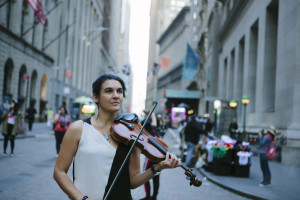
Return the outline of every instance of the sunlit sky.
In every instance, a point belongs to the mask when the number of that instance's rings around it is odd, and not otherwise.
[[[145,105],[146,91],[146,82],[148,59],[149,28],[150,20],[149,15],[151,0],[131,0],[131,6],[130,27],[129,50],[130,60],[134,77],[133,81],[132,112],[136,113],[140,115]]]

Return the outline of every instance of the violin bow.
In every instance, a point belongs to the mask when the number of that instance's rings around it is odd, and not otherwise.
[[[157,99],[154,103],[150,113],[148,115],[139,133],[131,147],[122,164],[117,174],[108,191],[103,200],[106,200],[109,196],[115,184],[115,183],[119,177],[121,172],[122,171],[132,152],[134,147],[138,140],[140,136],[144,129],[144,128],[153,112],[155,109],[158,103]]]

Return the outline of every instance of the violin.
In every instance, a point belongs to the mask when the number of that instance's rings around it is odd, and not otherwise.
[[[146,157],[156,164],[164,160],[167,153],[169,149],[167,144],[161,140],[150,135],[147,131],[143,129],[141,133],[142,126],[138,122],[138,118],[136,114],[131,113],[127,113],[118,116],[114,121],[112,128],[111,137],[118,141],[127,145],[132,145],[136,141],[136,145]],[[181,166],[185,171],[185,174],[190,182],[190,185],[194,185],[194,186],[198,187],[203,183],[197,179],[195,174],[187,166],[182,163]],[[140,135],[137,141],[136,138]]]

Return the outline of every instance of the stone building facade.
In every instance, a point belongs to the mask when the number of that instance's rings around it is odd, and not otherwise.
[[[79,96],[83,95],[91,97],[92,93],[91,84],[101,73],[105,72],[120,73],[118,66],[118,53],[120,33],[121,15],[122,0],[111,1],[107,0],[90,0],[86,1],[56,0],[52,0],[42,1],[44,14],[48,22],[44,27],[34,16],[34,11],[26,1],[9,1],[1,4],[0,10],[0,92],[1,94],[0,103],[7,107],[8,103],[13,99],[17,99],[20,104],[20,108],[23,114],[31,99],[36,101],[35,107],[38,111],[38,117],[42,120],[45,109],[50,108],[57,110],[60,105],[66,105],[67,109],[71,110],[73,101]]]
[[[241,1],[226,0],[217,2],[215,11],[219,17],[214,18],[219,22],[218,35],[213,39],[219,43],[217,57],[212,58],[219,61],[213,66],[212,73],[216,77],[214,86],[218,89],[211,93],[220,99],[229,101],[233,99],[238,101],[238,111],[237,113],[239,125],[243,123],[244,112],[246,112],[246,130],[256,132],[262,128],[273,125],[287,137],[286,144],[283,149],[282,162],[288,164],[293,164],[300,165],[300,159],[299,154],[300,142],[299,103],[300,97],[299,92],[300,88],[298,77],[300,70],[299,50],[300,28],[300,2],[296,0],[287,1],[277,0],[249,1]],[[246,95],[250,98],[250,102],[247,106],[247,109],[243,109],[241,98]]]
[[[300,70],[299,50],[300,26],[300,2],[296,0],[285,1],[281,0],[242,1],[234,0],[217,0],[213,1],[203,0],[191,0],[189,11],[192,20],[185,24],[186,28],[181,30],[189,30],[188,34],[175,36],[180,26],[178,15],[167,29],[161,36],[158,42],[160,46],[160,55],[167,54],[171,57],[176,54],[175,63],[183,63],[185,52],[183,43],[179,49],[178,44],[184,41],[190,42],[200,58],[199,67],[193,81],[183,83],[181,79],[181,70],[172,70],[173,64],[168,72],[160,72],[157,83],[157,99],[164,98],[162,88],[170,89],[179,88],[183,90],[198,90],[199,94],[197,115],[208,115],[215,121],[219,121],[219,125],[223,125],[227,128],[218,127],[221,134],[227,134],[228,128],[226,120],[231,119],[234,115],[238,120],[239,128],[245,126],[246,131],[256,133],[263,128],[273,125],[286,138],[282,153],[282,162],[286,164],[300,165],[299,152],[300,148],[299,99],[299,82],[297,78]],[[232,100],[237,100],[238,106],[232,111],[228,104]],[[217,99],[221,102],[221,113],[217,112],[214,106]],[[244,106],[241,101],[243,96],[249,96],[250,103]],[[177,76],[181,82],[175,82]],[[166,34],[170,28],[174,29]]]

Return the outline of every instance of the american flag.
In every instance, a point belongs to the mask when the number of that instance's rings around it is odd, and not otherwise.
[[[43,10],[42,1],[40,0],[26,0],[30,6],[31,6],[35,13],[35,15],[39,20],[42,25],[46,25],[46,21]]]
[[[153,72],[151,71],[152,72],[147,72],[147,82],[149,85],[152,81],[153,77]]]

